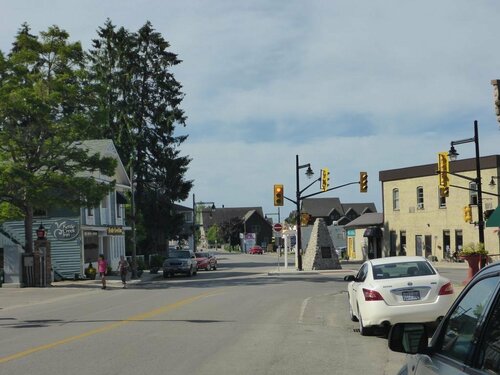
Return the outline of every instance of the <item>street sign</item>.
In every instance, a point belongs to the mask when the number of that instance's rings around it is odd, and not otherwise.
[[[278,223],[275,223],[273,227],[274,231],[279,232],[282,230],[282,224]]]

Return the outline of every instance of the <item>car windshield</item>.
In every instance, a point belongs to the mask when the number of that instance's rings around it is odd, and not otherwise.
[[[395,263],[385,264],[376,265],[372,266],[373,274],[374,279],[382,279],[397,278],[408,277],[435,275],[435,272],[432,268],[427,262],[423,261],[413,261],[411,262],[399,262]]]
[[[175,250],[177,251],[171,251],[169,254],[169,258],[177,258],[186,259],[191,257],[190,252],[191,251],[181,251]]]
[[[197,258],[208,258],[209,256],[209,254],[207,253],[195,253]]]

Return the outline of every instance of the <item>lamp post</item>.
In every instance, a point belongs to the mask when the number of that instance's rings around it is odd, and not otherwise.
[[[479,141],[478,132],[478,123],[476,119],[474,122],[474,136],[475,137],[451,142],[451,146],[449,152],[449,156],[452,161],[456,160],[458,154],[454,147],[456,145],[475,142],[475,154],[476,174],[476,178],[472,180],[476,183],[477,193],[478,220],[479,242],[484,244],[484,221],[483,217],[482,196],[481,170],[480,163]]]
[[[265,213],[265,217],[267,220],[267,216],[276,216],[278,217],[277,221],[278,223],[282,222],[280,220],[280,208],[278,205],[278,212],[276,213]]]
[[[193,238],[193,252],[196,252],[197,245],[196,242],[196,213],[196,206],[199,205],[212,204],[211,209],[212,213],[216,208],[214,202],[196,202],[195,198],[195,194],[193,194],[193,224],[192,228]]]
[[[299,155],[296,155],[296,212],[297,210],[296,227],[297,239],[296,243],[297,249],[297,269],[302,272],[302,255],[301,250],[302,252],[301,239],[301,209],[300,207],[301,195],[299,173],[299,169],[307,168],[306,175],[309,179],[314,173],[309,164],[299,165]]]
[[[132,280],[137,278],[137,259],[136,261],[137,253],[137,246],[136,241],[137,243],[136,232],[136,216],[135,193],[135,181],[133,167],[131,164],[130,169],[131,193],[131,210],[132,216],[131,214],[132,220],[132,259],[131,276]]]

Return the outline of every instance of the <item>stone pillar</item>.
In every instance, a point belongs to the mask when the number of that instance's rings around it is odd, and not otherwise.
[[[35,240],[33,256],[34,256],[34,286],[43,287],[50,286],[52,279],[51,253],[50,248],[50,243],[46,238]]]

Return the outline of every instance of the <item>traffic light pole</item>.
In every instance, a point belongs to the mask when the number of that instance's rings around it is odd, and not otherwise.
[[[474,142],[475,146],[475,154],[476,174],[476,178],[472,180],[476,182],[477,194],[478,220],[479,243],[484,244],[484,219],[483,215],[482,190],[481,174],[480,159],[479,145],[478,128],[478,123],[476,119],[474,122],[474,136],[475,137],[451,142],[451,146],[449,154],[452,161],[458,154],[454,148],[454,144],[455,145]]]
[[[297,269],[302,272],[302,260],[301,229],[301,210],[300,206],[301,194],[300,188],[299,169],[303,167],[299,165],[299,155],[296,155],[296,210],[297,214],[296,221],[296,229],[297,239],[296,243],[297,259]]]
[[[302,260],[301,227],[301,213],[300,202],[302,198],[301,195],[305,190],[311,186],[320,179],[314,181],[301,191],[300,188],[299,170],[304,168],[308,168],[306,172],[306,176],[312,176],[313,172],[311,169],[310,164],[299,165],[299,155],[296,155],[296,202],[295,200],[297,213],[296,222],[296,229],[297,239],[296,243],[297,251],[296,249],[297,261],[297,270],[302,271]],[[291,200],[289,199],[285,197],[286,199]]]

